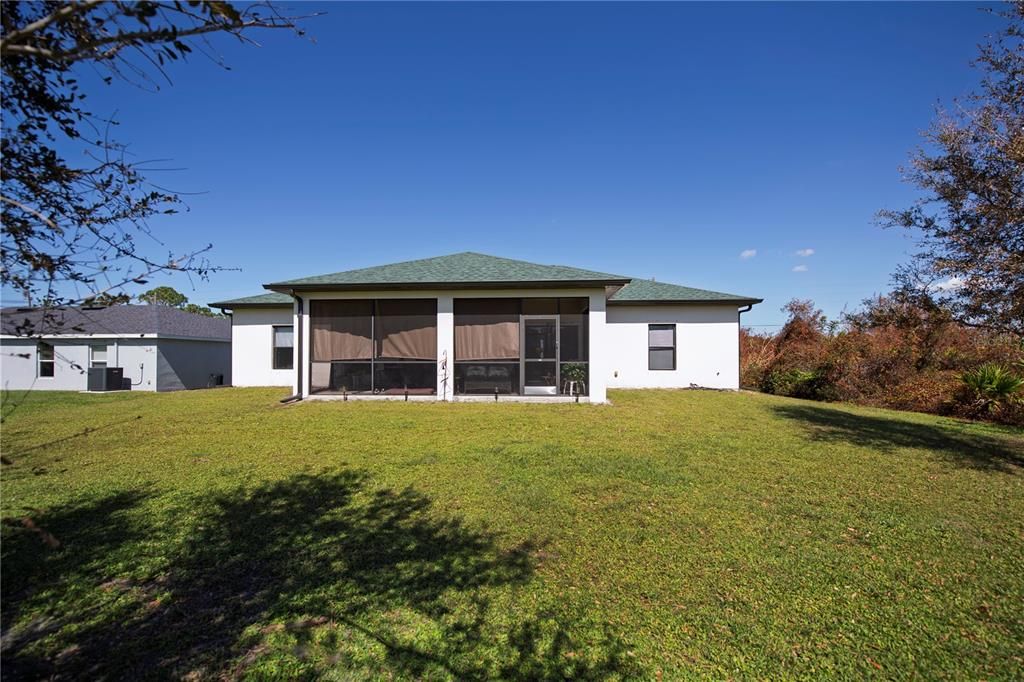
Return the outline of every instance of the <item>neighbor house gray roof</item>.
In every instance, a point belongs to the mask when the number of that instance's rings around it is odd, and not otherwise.
[[[290,307],[293,303],[293,299],[290,295],[274,292],[245,297],[210,303],[209,306],[224,309],[232,309],[242,307],[282,307],[286,306]]]
[[[165,305],[116,305],[103,308],[54,308],[45,312],[38,308],[4,308],[0,313],[0,327],[4,335],[27,336],[41,336],[65,334],[102,336],[107,335],[128,335],[141,334],[175,337],[212,339],[231,341],[231,320],[190,313]]]
[[[675,303],[713,303],[718,302],[742,305],[761,303],[761,299],[688,287],[645,279],[633,279],[628,284],[617,291],[607,300],[611,304]]]
[[[545,265],[469,252],[346,271],[267,284],[266,288],[277,291],[302,290],[418,288],[464,288],[474,286],[527,286],[534,287],[555,285],[570,286],[602,286],[606,284],[626,284],[631,278],[612,274],[559,265]]]

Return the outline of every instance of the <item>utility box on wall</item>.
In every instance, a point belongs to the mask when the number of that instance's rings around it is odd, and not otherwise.
[[[88,370],[87,389],[90,391],[106,391],[123,390],[123,369],[119,367],[95,367]]]

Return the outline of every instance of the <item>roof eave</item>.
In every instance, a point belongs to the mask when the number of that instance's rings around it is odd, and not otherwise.
[[[626,306],[633,305],[642,306],[659,305],[731,305],[742,306],[759,304],[764,300],[752,298],[746,299],[662,299],[638,300],[634,299],[618,300],[612,298],[607,301],[608,305]]]
[[[286,282],[265,284],[263,288],[280,293],[289,294],[295,291],[362,291],[385,290],[458,290],[481,289],[518,289],[599,288],[610,285],[624,285],[633,280],[626,278],[613,279],[569,280],[487,281],[449,282],[370,283],[290,283]]]
[[[231,310],[241,308],[289,308],[293,305],[287,302],[279,303],[242,303],[218,302],[216,303],[209,303],[208,306],[212,308],[217,308],[221,310]]]

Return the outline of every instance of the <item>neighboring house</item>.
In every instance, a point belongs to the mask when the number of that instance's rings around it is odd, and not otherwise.
[[[206,387],[217,383],[230,384],[230,320],[199,315],[162,305],[116,305],[104,308],[59,308],[44,312],[31,308],[4,308],[0,317],[0,386],[7,390],[87,390],[88,368],[120,367],[123,371],[124,385],[132,390],[165,391]]]
[[[232,312],[232,372],[235,385],[289,385],[297,396],[429,396],[435,399],[492,399],[503,396],[545,396],[566,399],[578,392],[592,402],[605,402],[607,388],[700,387],[738,389],[739,379],[739,315],[762,300],[563,266],[543,265],[473,253],[450,255],[266,284],[273,293],[209,304]]]

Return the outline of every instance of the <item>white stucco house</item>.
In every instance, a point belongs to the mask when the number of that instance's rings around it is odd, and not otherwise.
[[[558,265],[544,265],[469,252],[265,284],[270,293],[209,304],[231,312],[233,385],[240,386],[289,385],[297,398],[363,397],[446,400],[545,399],[605,402],[607,388],[739,388],[739,315],[762,299],[698,289]]]
[[[103,308],[59,308],[46,311],[36,308],[3,308],[0,318],[0,386],[5,390],[66,390],[83,391],[90,388],[90,372],[98,380],[97,372],[117,379],[116,384],[108,381],[101,390],[169,391],[231,384],[231,325],[229,321],[190,313],[163,305],[117,305]]]

